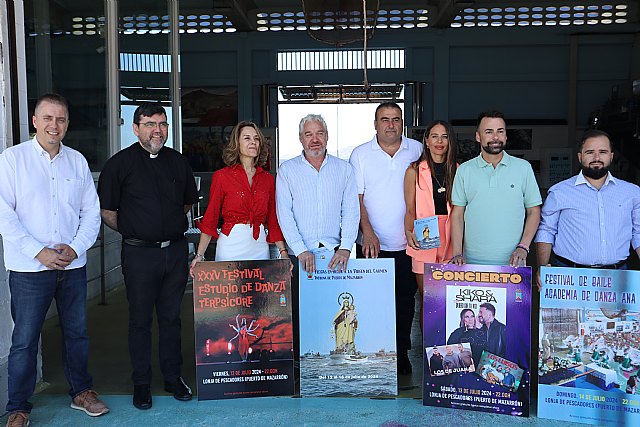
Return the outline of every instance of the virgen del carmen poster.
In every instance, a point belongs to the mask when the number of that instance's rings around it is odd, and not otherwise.
[[[290,262],[286,260],[266,260],[262,261],[199,262],[194,269],[194,308],[196,375],[199,400],[248,397],[293,395],[293,340],[290,277]]]
[[[530,383],[531,269],[527,267],[514,268],[506,266],[434,264],[426,264],[424,276],[424,370],[423,405],[455,408],[518,416],[528,416],[530,408]]]
[[[537,365],[539,379],[538,400],[538,417],[608,426],[640,426],[640,397],[637,393],[640,362],[640,275],[639,271],[544,267],[541,271],[539,346]]]
[[[300,387],[302,396],[397,396],[397,356],[395,344],[395,317],[394,264],[392,259],[349,259],[346,272],[336,272],[329,270],[328,265],[332,253],[316,254],[316,271],[310,275],[301,270],[300,279],[300,322],[301,378]]]

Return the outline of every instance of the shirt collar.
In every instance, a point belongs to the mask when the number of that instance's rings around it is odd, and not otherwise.
[[[300,157],[301,157],[302,162],[307,164],[315,169],[315,167],[306,159],[305,154],[303,149]],[[325,150],[325,155],[322,163],[320,169],[326,164],[329,157],[329,154],[327,150]]]
[[[35,135],[31,142],[33,147],[40,156],[45,156],[49,157],[49,153],[44,150],[37,140],[38,139]],[[64,155],[65,150],[64,146],[62,142],[60,142],[60,146],[59,151],[56,155],[52,160],[58,157],[63,157]]]
[[[373,139],[370,142],[372,151],[373,150],[377,150],[379,151],[383,149],[381,147],[377,140],[377,135],[374,135]],[[408,147],[408,143],[405,136],[403,134],[401,138],[401,143],[399,149],[400,150],[409,148]]]
[[[239,172],[246,173],[244,170],[244,166],[240,163],[236,163],[236,164],[230,166],[230,168],[236,172]],[[254,176],[260,174],[264,172],[267,172],[260,166],[256,166],[256,170]]]
[[[161,147],[159,151],[154,155],[153,155],[143,147],[139,140],[132,144],[136,146],[137,146],[137,150],[146,157],[152,159],[158,158],[160,154],[161,154],[165,147]]]
[[[492,164],[488,162],[486,162],[482,156],[481,152],[476,158],[476,163],[478,167],[483,168],[488,166],[492,166]],[[501,160],[500,160],[498,164],[501,164],[505,166],[509,166],[511,162],[511,157],[506,151],[502,151],[503,155]]]
[[[573,185],[577,186],[582,184],[586,184],[588,186],[592,188],[594,188],[584,176],[582,171],[580,171],[576,178],[575,184]],[[617,182],[616,178],[609,172],[608,171],[603,187],[607,186],[609,183],[616,184]]]

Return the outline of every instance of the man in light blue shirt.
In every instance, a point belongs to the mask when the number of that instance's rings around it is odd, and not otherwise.
[[[326,121],[319,115],[311,114],[304,117],[299,123],[299,138],[303,148],[302,154],[283,163],[279,168],[276,181],[276,210],[278,221],[288,246],[289,253],[294,267],[291,287],[293,304],[294,366],[295,378],[299,379],[299,362],[300,358],[299,337],[299,264],[304,271],[311,272],[315,271],[315,252],[321,248],[335,251],[329,264],[329,268],[344,271],[357,235],[360,216],[357,189],[352,167],[349,163],[328,154],[326,150],[328,135]],[[295,394],[299,396],[299,381],[295,382]]]
[[[460,265],[466,262],[473,264],[525,266],[530,244],[539,225],[541,197],[531,165],[524,160],[510,156],[504,150],[507,138],[504,116],[500,111],[487,111],[479,115],[476,139],[481,147],[480,155],[460,165],[455,176],[452,195],[451,230],[451,240],[453,255],[451,262]]]
[[[640,254],[640,188],[634,184],[613,177],[609,171],[613,156],[612,147],[609,135],[601,130],[588,130],[582,137],[578,154],[581,170],[579,174],[551,187],[542,210],[542,218],[536,238],[537,248],[537,259],[540,266],[548,265],[552,249],[555,255],[553,266],[567,267],[616,269],[626,267],[626,262],[629,255],[630,246]]]
[[[304,270],[312,273],[315,269],[315,258],[312,252],[317,248],[324,247],[336,251],[329,264],[329,268],[341,270],[345,270],[349,256],[357,235],[360,213],[355,180],[351,164],[326,153],[328,134],[326,123],[320,115],[310,114],[302,119],[299,126],[299,137],[303,147],[303,154],[285,162],[279,167],[276,184],[276,208],[278,220],[289,248],[289,253],[299,259]]]

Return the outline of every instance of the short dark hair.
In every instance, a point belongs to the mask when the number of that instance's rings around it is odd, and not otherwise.
[[[34,110],[34,115],[42,102],[48,102],[62,106],[67,110],[67,116],[68,114],[68,104],[66,99],[62,96],[56,93],[46,93],[39,97],[36,102]]]
[[[506,122],[504,114],[500,111],[493,109],[482,112],[478,115],[476,128],[479,128],[482,119],[487,118],[499,118]]]
[[[613,144],[610,136],[607,132],[597,129],[590,129],[585,131],[582,136],[579,142],[578,151],[581,151],[587,139],[599,137],[605,137],[608,139],[610,148],[613,152]]]
[[[395,102],[390,101],[386,101],[378,105],[375,111],[375,114],[374,119],[376,120],[378,119],[377,115],[379,111],[380,110],[384,108],[393,108],[399,110],[402,114],[402,110],[400,106]]]
[[[495,317],[496,310],[494,305],[490,303],[484,303],[479,306],[482,308],[484,308],[491,312],[494,317]]]
[[[136,108],[133,117],[133,123],[140,124],[141,117],[150,117],[156,114],[163,114],[167,116],[166,112],[164,108],[160,102],[145,102]]]

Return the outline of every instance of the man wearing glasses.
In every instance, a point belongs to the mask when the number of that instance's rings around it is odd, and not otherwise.
[[[123,239],[122,252],[122,267],[129,305],[128,337],[130,358],[133,367],[132,380],[134,385],[133,404],[137,409],[149,409],[152,405],[150,386],[152,378],[151,369],[151,328],[154,306],[158,320],[159,334],[159,359],[166,390],[178,400],[184,401],[192,399],[191,391],[182,378],[181,329],[180,310],[188,274],[188,249],[184,233],[188,226],[186,213],[197,200],[197,191],[194,178],[186,157],[174,150],[164,146],[167,140],[169,127],[165,110],[159,103],[144,103],[134,111],[133,130],[139,141],[108,159],[101,174],[98,187],[102,217],[106,225],[120,233]]]

